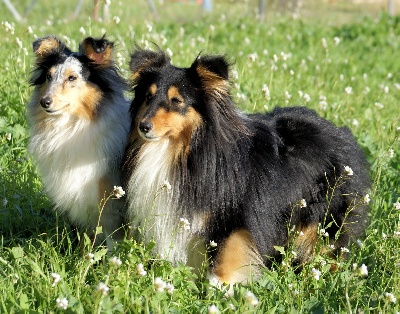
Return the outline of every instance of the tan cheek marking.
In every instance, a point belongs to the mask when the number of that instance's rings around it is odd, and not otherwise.
[[[221,282],[230,283],[240,282],[248,280],[252,277],[252,272],[258,273],[258,266],[262,265],[262,259],[258,252],[253,238],[248,230],[244,229],[235,231],[223,242],[216,258],[216,265],[213,270],[214,273]]]
[[[200,114],[196,112],[193,108],[189,108],[185,115],[172,111],[166,111],[163,107],[156,112],[156,113],[152,120],[154,130],[157,135],[160,136],[166,135],[173,139],[183,143],[185,145],[189,145],[190,139],[194,130],[199,127],[202,121]]]
[[[69,103],[69,107],[67,109],[70,113],[82,118],[89,120],[93,120],[95,117],[96,109],[100,102],[102,97],[102,93],[99,87],[93,84],[84,81],[83,86],[72,88],[63,88],[59,87],[54,93],[53,97],[55,104],[59,101],[63,103]]]

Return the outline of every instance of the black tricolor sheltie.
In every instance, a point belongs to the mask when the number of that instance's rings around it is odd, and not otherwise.
[[[103,228],[103,234],[96,239],[106,240],[110,250],[112,246],[112,239],[121,239],[124,234],[121,228],[124,221],[124,201],[112,199],[107,202],[100,217],[99,213],[102,199],[111,194],[115,186],[120,185],[120,167],[130,126],[129,105],[124,96],[128,86],[125,81],[119,74],[112,60],[113,43],[104,38],[96,39],[89,37],[82,41],[79,52],[73,52],[57,37],[49,36],[35,40],[33,44],[36,62],[30,82],[35,87],[28,108],[28,118],[30,125],[30,137],[29,148],[35,159],[42,176],[44,188],[58,211],[62,213],[73,223],[93,234],[99,223]]]
[[[318,116],[314,111],[302,107],[278,108],[268,114],[246,115],[235,109],[229,89],[229,65],[223,56],[201,56],[188,68],[179,68],[171,65],[169,57],[161,51],[137,50],[131,56],[130,66],[135,94],[131,107],[131,133],[123,169],[129,216],[135,227],[140,229],[146,240],[155,239],[157,253],[174,262],[184,262],[198,268],[206,257],[210,259],[210,278],[219,282],[235,283],[249,280],[251,269],[255,278],[259,275],[261,268],[281,256],[274,246],[287,246],[292,244],[297,254],[297,263],[302,263],[311,257],[321,229],[324,228],[335,248],[332,253],[339,253],[341,248],[361,235],[365,226],[367,206],[364,201],[369,185],[366,160],[348,128],[339,128]]]

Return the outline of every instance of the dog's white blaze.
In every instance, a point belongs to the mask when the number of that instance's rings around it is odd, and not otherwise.
[[[77,78],[82,78],[82,66],[80,62],[76,58],[72,57],[68,57],[63,63],[56,66],[55,69],[54,73],[52,75],[51,81],[48,89],[47,94],[53,94],[54,90],[58,87],[63,85],[66,78],[65,76],[68,69],[69,73],[73,73]]]
[[[170,144],[168,139],[163,139],[156,142],[147,142],[141,147],[137,157],[137,163],[128,185],[128,200],[129,208],[128,210],[130,221],[134,227],[140,227],[143,236],[146,242],[153,240],[157,243],[155,249],[162,257],[174,262],[186,262],[188,244],[197,226],[189,217],[179,217],[180,207],[178,203],[178,186],[174,185],[171,169],[171,163],[169,149]],[[180,227],[179,222],[180,218],[187,218],[191,224],[190,230],[184,230]],[[171,189],[163,188],[163,185],[166,180],[171,183]]]

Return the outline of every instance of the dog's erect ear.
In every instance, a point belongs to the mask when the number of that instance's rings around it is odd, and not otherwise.
[[[155,51],[147,50],[136,47],[136,49],[131,56],[130,65],[130,70],[132,71],[132,75],[131,79],[135,84],[140,77],[143,71],[150,71],[155,70],[164,66],[170,63],[170,59],[168,55],[161,50]]]
[[[92,37],[88,37],[81,43],[79,48],[79,52],[87,57],[95,63],[104,66],[108,66],[112,65],[112,55],[114,43],[107,40],[104,35],[101,39],[96,39]]]
[[[45,58],[50,55],[56,53],[61,53],[63,52],[67,54],[71,53],[71,52],[67,46],[56,37],[54,36],[49,36],[41,38],[40,38],[34,41],[33,44],[33,51],[39,59]]]
[[[210,94],[213,94],[218,97],[224,96],[228,94],[230,85],[229,82],[229,64],[226,59],[222,56],[207,56],[199,56],[193,63],[190,68],[190,71],[194,71],[199,78],[205,91]]]

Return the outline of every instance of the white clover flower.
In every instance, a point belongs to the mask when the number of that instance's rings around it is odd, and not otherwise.
[[[234,310],[232,311],[236,310],[236,308],[231,302],[230,304],[228,304],[229,309]]]
[[[190,230],[190,222],[185,218],[180,218],[179,225],[180,229],[185,230]]]
[[[305,93],[303,97],[306,103],[307,101],[307,103],[310,102],[311,98],[309,95],[310,94]]]
[[[348,86],[345,88],[346,95],[347,94],[352,94],[353,92],[353,91],[352,87]]]
[[[247,56],[247,57],[249,61],[254,62],[256,61],[258,57],[257,53],[252,53]]]
[[[344,167],[345,173],[346,175],[351,176],[354,174],[352,168],[348,166],[346,166]]]
[[[56,299],[57,307],[61,309],[66,310],[68,306],[68,300],[65,298],[59,299],[61,298],[58,298]]]
[[[320,263],[322,267],[326,265],[328,263],[326,261],[322,259],[321,261],[320,259]]]
[[[388,154],[389,158],[393,158],[394,156],[394,150],[390,148],[388,151]]]
[[[304,94],[300,89],[298,92],[299,97],[302,98]]]
[[[314,279],[318,281],[320,278],[321,273],[318,269],[312,268],[310,274]]]
[[[396,238],[400,238],[400,231],[394,231],[393,237]]]
[[[383,89],[384,93],[386,93],[386,95],[389,91],[389,87],[388,86],[384,86]]]
[[[79,32],[83,35],[87,34],[86,33],[86,32],[83,26],[81,28],[80,26]]]
[[[350,252],[348,248],[344,247],[341,247],[341,251],[342,253],[346,253]]]
[[[6,199],[4,196],[3,201],[2,203],[3,205],[4,208],[8,203],[7,197]]]
[[[217,247],[217,243],[212,240],[211,239],[209,246],[210,244],[210,247],[214,248]]]
[[[146,24],[147,31],[150,32],[148,33],[152,32],[153,26],[151,24],[147,23]]]
[[[169,57],[172,57],[173,53],[171,49],[169,47],[168,49],[167,47],[166,52]]]
[[[370,92],[370,88],[367,86],[366,86],[363,91],[364,94],[368,94]]]
[[[292,77],[295,73],[292,69],[289,71],[290,75],[292,75]]]
[[[359,123],[357,119],[353,119],[352,121],[352,125],[356,127],[358,127]]]
[[[301,209],[302,208],[308,207],[307,206],[307,204],[305,199],[301,199],[299,204]]]
[[[364,264],[362,264],[358,270],[359,274],[364,277],[367,277],[368,275],[368,269],[366,265]]]
[[[296,253],[298,252],[292,251],[291,250],[292,257],[295,258],[296,258],[298,254]]]
[[[376,102],[373,104],[379,109],[383,109],[384,107],[384,105],[382,103]]]
[[[12,133],[7,133],[6,136],[6,138],[9,142],[12,138]]]
[[[387,234],[386,234],[382,232],[382,239],[385,240],[387,239]]]
[[[87,256],[86,256],[90,263],[94,263],[94,254],[90,252],[90,254],[89,252]]]
[[[1,23],[3,28],[4,28],[5,32],[11,32],[9,33],[14,34],[14,30],[15,32],[14,26],[9,23],[8,21],[5,21]]]
[[[319,232],[321,236],[325,237],[329,237],[329,233],[324,229],[320,229],[320,232]]]
[[[333,39],[335,45],[339,45],[340,41],[341,41],[339,37],[335,36]]]
[[[396,210],[400,210],[400,202],[396,202],[392,204],[394,205],[392,206],[394,206]]]
[[[110,263],[115,266],[118,267],[122,265],[122,261],[117,257],[115,256],[110,259]]]
[[[214,305],[209,306],[208,309],[208,314],[215,314],[219,313],[219,311],[216,305],[212,304]]]
[[[237,80],[239,76],[238,71],[235,69],[234,68],[231,72],[231,77],[233,80]]]
[[[97,287],[97,291],[99,292],[104,296],[106,296],[108,293],[110,289],[109,288],[105,283],[101,282],[100,282]]]
[[[119,16],[114,16],[112,19],[115,24],[119,24],[120,23],[120,19]]]
[[[369,204],[370,203],[370,199],[369,194],[367,194],[363,197],[363,201],[365,204]]]
[[[21,40],[17,37],[16,36],[15,40],[19,48],[22,49],[23,45]]]
[[[57,283],[61,280],[61,276],[59,274],[55,273],[51,273],[51,276],[53,279],[52,287],[55,287]]]
[[[159,277],[156,277],[153,283],[153,285],[156,291],[159,292],[163,292],[166,287],[166,283]]]
[[[174,288],[174,286],[170,283],[166,283],[165,287],[165,291],[169,294],[173,294]]]
[[[113,195],[118,199],[124,196],[125,195],[125,191],[123,190],[121,186],[114,186]]]
[[[358,238],[356,242],[359,247],[363,247],[364,246],[363,242],[359,239]]]
[[[267,85],[268,84],[264,84],[261,91],[262,91],[263,95],[264,95],[265,99],[270,100],[270,91]]]
[[[245,295],[245,299],[247,304],[252,306],[256,306],[258,304],[258,300],[256,296],[251,291],[247,291]]]
[[[168,180],[165,180],[162,184],[162,189],[164,189],[168,190],[168,191],[172,189],[172,187]]]
[[[31,26],[28,26],[27,28],[27,32],[30,34],[34,33],[33,32],[33,30]]]
[[[136,267],[137,274],[141,276],[145,276],[147,273],[148,272],[144,270],[144,267],[142,263],[139,263]]]
[[[327,41],[325,37],[324,36],[321,40],[322,47],[325,49],[329,48],[328,47]]]
[[[209,27],[209,30],[212,32],[216,31],[215,30],[215,26],[211,24]]]
[[[391,293],[385,292],[384,296],[385,296],[386,301],[390,302],[391,303],[396,303],[396,297]]]
[[[399,90],[400,90],[400,84],[399,83],[395,83],[393,84],[396,89]]]
[[[285,91],[285,98],[286,100],[290,100],[292,97],[292,95],[287,91]]]

